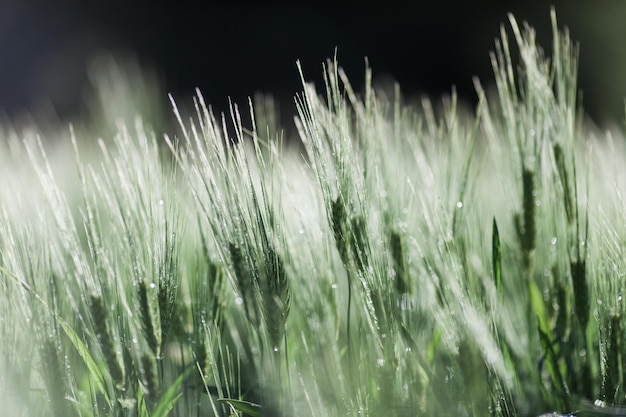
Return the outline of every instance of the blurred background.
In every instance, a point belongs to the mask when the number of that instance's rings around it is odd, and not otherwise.
[[[27,117],[43,122],[50,118],[68,121],[87,116],[99,106],[93,100],[96,74],[114,63],[122,76],[129,71],[141,76],[129,79],[126,93],[147,89],[153,92],[146,105],[169,106],[166,93],[172,93],[180,102],[188,100],[197,86],[217,111],[228,109],[228,97],[245,106],[247,97],[259,93],[271,93],[281,104],[281,112],[286,117],[294,113],[293,96],[301,89],[295,61],[301,59],[306,77],[322,86],[321,64],[337,50],[338,59],[357,88],[363,85],[364,56],[368,58],[376,80],[384,84],[392,79],[399,82],[406,97],[428,94],[433,97],[449,92],[454,84],[462,99],[471,103],[476,101],[471,77],[478,76],[485,85],[493,80],[489,57],[502,23],[507,23],[507,13],[512,12],[519,21],[528,21],[537,31],[539,41],[549,53],[551,48],[550,5],[555,5],[560,26],[568,26],[573,39],[580,43],[581,55],[579,76],[584,108],[597,124],[623,123],[626,86],[626,0],[489,1],[485,0],[410,2],[379,2],[378,6],[368,5],[333,6],[302,3],[285,4],[235,3],[215,4],[195,2],[48,2],[0,0],[0,113],[11,120]]]

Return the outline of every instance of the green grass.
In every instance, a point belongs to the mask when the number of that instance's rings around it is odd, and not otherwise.
[[[321,95],[302,73],[303,92],[296,97],[298,138],[283,139],[269,98],[249,104],[249,112],[232,105],[230,114],[214,115],[199,93],[194,101],[196,114],[189,118],[171,99],[180,128],[163,140],[138,118],[117,123],[117,134],[93,142],[100,132],[82,127],[67,129],[53,145],[31,132],[3,131],[0,185],[0,395],[3,413],[13,416],[190,416],[194,415],[305,416],[534,416],[550,412],[588,416],[624,413],[626,375],[623,288],[626,253],[623,132],[601,133],[582,123],[576,83],[577,49],[553,18],[554,40],[549,58],[535,44],[533,30],[510,19],[510,38],[504,28],[492,57],[496,88],[492,92],[476,80],[479,103],[474,112],[459,104],[454,91],[439,103],[406,104],[400,93],[373,89],[370,68],[360,95],[334,59],[324,65],[325,88]],[[103,114],[102,132],[112,128]]]

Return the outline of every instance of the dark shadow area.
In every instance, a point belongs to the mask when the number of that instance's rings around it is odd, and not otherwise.
[[[341,6],[302,4],[251,4],[232,3],[215,5],[190,2],[85,2],[56,2],[54,6],[38,2],[6,2],[0,8],[0,109],[12,117],[26,110],[38,117],[54,114],[64,120],[79,116],[85,109],[84,97],[88,82],[86,67],[98,53],[131,54],[145,67],[153,69],[159,75],[163,90],[187,101],[197,86],[218,112],[227,109],[228,97],[242,105],[257,92],[270,93],[279,99],[285,118],[294,112],[293,95],[301,89],[295,61],[300,58],[307,78],[322,88],[321,63],[337,50],[338,59],[357,88],[363,84],[364,57],[368,58],[376,80],[391,77],[399,82],[406,97],[424,94],[438,97],[455,85],[461,99],[472,102],[476,99],[471,77],[477,76],[487,85],[492,79],[489,55],[502,23],[507,23],[507,12],[512,12],[520,22],[527,21],[537,30],[540,43],[551,50],[550,1],[503,1],[469,0],[465,1],[380,3],[376,5]],[[580,88],[584,93],[583,107],[598,122],[623,120],[626,89],[626,49],[621,46],[626,36],[626,2],[613,0],[596,7],[593,2],[554,0],[560,25],[569,27],[573,38],[581,44]]]

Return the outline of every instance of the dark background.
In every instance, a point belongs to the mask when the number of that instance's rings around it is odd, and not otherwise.
[[[89,88],[86,65],[101,52],[135,57],[142,66],[153,70],[161,84],[165,104],[167,91],[177,97],[189,97],[197,86],[218,111],[226,108],[229,96],[240,104],[256,92],[273,93],[287,110],[292,108],[292,96],[301,89],[295,61],[302,60],[306,78],[321,84],[321,63],[338,49],[338,59],[357,88],[363,84],[364,57],[368,57],[376,79],[392,77],[399,82],[406,96],[426,94],[436,97],[448,92],[454,83],[461,97],[470,103],[476,100],[471,78],[477,74],[485,85],[493,80],[489,57],[502,23],[507,22],[507,12],[513,12],[519,21],[527,21],[537,29],[539,41],[550,51],[551,34],[549,13],[550,3],[555,5],[560,26],[566,25],[581,46],[580,87],[584,92],[582,105],[597,123],[623,122],[626,90],[626,1],[485,1],[469,0],[456,2],[444,1],[337,5],[233,3],[207,4],[184,2],[73,3],[13,2],[0,0],[0,111],[14,118],[25,112],[42,117],[53,108],[62,121],[83,115]]]

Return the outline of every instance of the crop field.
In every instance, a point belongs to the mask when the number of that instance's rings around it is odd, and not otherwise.
[[[234,104],[226,114],[215,114],[199,90],[192,103],[169,102],[178,126],[175,133],[154,132],[149,115],[125,114],[112,131],[70,126],[60,132],[0,129],[0,416],[286,416],[586,416],[626,415],[626,308],[623,298],[626,270],[626,151],[623,130],[600,131],[585,119],[577,96],[577,47],[552,13],[554,39],[549,51],[538,48],[533,30],[510,17],[491,55],[494,80],[474,80],[479,103],[474,109],[458,102],[454,91],[440,100],[405,101],[398,86],[392,91],[374,89],[369,66],[364,86],[352,86],[336,58],[323,64],[325,85],[314,87],[300,70],[303,91],[295,97],[297,135],[286,138],[273,113],[271,99]],[[111,94],[103,109],[124,108]]]

